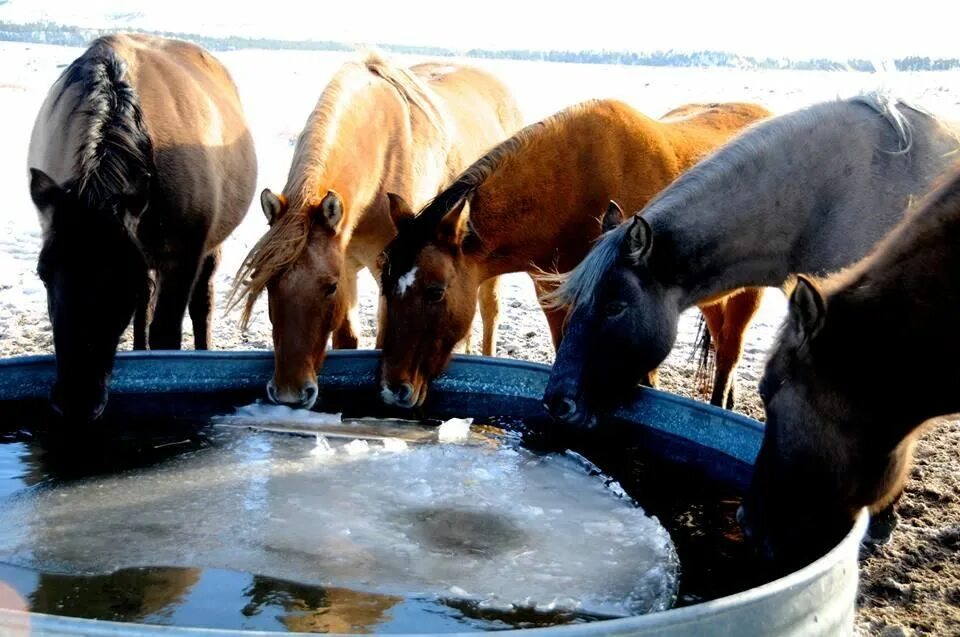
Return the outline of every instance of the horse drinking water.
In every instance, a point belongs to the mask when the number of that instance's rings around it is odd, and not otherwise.
[[[260,200],[270,228],[243,261],[230,298],[235,303],[246,297],[240,326],[246,326],[258,296],[266,289],[275,351],[275,370],[266,390],[272,402],[310,409],[318,397],[317,372],[322,365],[330,335],[335,348],[356,348],[357,330],[353,316],[357,301],[357,274],[363,266],[378,274],[378,257],[396,232],[390,217],[387,192],[396,192],[419,204],[434,196],[472,159],[519,128],[521,116],[507,88],[490,74],[471,68],[447,64],[421,64],[408,69],[396,67],[373,52],[359,61],[346,63],[327,85],[299,138],[282,195],[264,189]],[[480,302],[484,325],[484,353],[490,354],[496,326],[496,281],[490,281]]]
[[[387,249],[381,289],[387,312],[383,324],[382,398],[389,404],[410,407],[423,404],[429,382],[444,369],[454,346],[470,330],[479,291],[489,279],[512,272],[568,271],[584,257],[604,225],[611,227],[623,221],[620,209],[611,198],[632,209],[640,207],[685,170],[749,124],[769,115],[762,107],[746,104],[687,105],[658,120],[648,118],[622,102],[603,100],[576,105],[522,130],[475,162],[416,216],[401,197],[391,197],[392,213],[400,233]],[[739,351],[743,333],[758,304],[760,290],[745,290],[718,304],[704,303],[703,312],[717,316],[709,325],[725,324],[723,331],[714,334],[719,347]],[[555,344],[560,341],[564,311],[546,312]],[[718,385],[725,400],[726,379],[739,356],[724,359],[728,366],[718,366]]]
[[[679,312],[743,286],[781,286],[797,273],[824,273],[838,270],[861,258],[899,220],[912,196],[924,193],[936,177],[950,165],[958,149],[956,131],[924,112],[873,94],[818,105],[759,124],[683,175],[625,224],[606,234],[547,301],[550,306],[570,309],[567,327],[544,397],[553,417],[571,426],[593,426],[599,410],[610,407],[665,358],[675,342]]]
[[[791,297],[788,316],[768,362],[760,388],[767,412],[767,423],[750,490],[741,510],[741,523],[768,557],[805,563],[823,553],[847,531],[862,506],[878,513],[899,497],[909,474],[914,440],[925,420],[960,411],[960,343],[953,338],[960,315],[960,170],[956,170],[947,184],[913,212],[861,262],[819,284],[801,277]]]
[[[37,270],[46,287],[57,361],[57,378],[51,395],[54,407],[66,417],[79,420],[95,420],[104,410],[115,353],[122,333],[134,316],[134,348],[144,349],[148,341],[151,349],[180,349],[183,315],[189,306],[197,350],[209,347],[213,276],[219,260],[219,245],[242,220],[252,199],[256,175],[255,151],[234,84],[225,68],[207,52],[193,44],[139,35],[115,35],[99,39],[56,80],[36,119],[29,148],[30,190],[44,232]],[[155,310],[151,302],[153,272],[156,280]]]

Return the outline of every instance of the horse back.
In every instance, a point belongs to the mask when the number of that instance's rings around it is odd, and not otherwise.
[[[751,103],[731,102],[727,103],[695,103],[683,105],[671,110],[657,121],[666,128],[668,136],[683,170],[687,170],[707,155],[739,134],[750,125],[770,117],[772,113],[762,106]]]

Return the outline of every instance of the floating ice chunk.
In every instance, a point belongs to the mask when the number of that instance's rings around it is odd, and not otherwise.
[[[438,429],[438,440],[441,442],[462,442],[467,440],[469,436],[470,425],[472,424],[472,419],[467,419],[453,418],[442,423]]]
[[[400,452],[407,451],[409,447],[405,441],[397,438],[385,438],[382,442],[384,450],[390,452]]]
[[[347,454],[352,456],[361,455],[368,453],[370,449],[369,443],[365,440],[359,439],[355,439],[343,447]]]
[[[313,456],[322,457],[330,457],[335,455],[336,451],[330,444],[325,436],[318,434],[316,437],[316,445],[311,452]]]
[[[281,405],[270,405],[259,402],[237,408],[233,414],[217,417],[214,421],[219,424],[240,425],[259,427],[282,425],[303,425],[324,426],[342,424],[341,414],[336,414],[317,412],[304,409],[295,409]]]

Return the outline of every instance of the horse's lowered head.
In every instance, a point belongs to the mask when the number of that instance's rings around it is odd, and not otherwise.
[[[116,349],[123,332],[130,322],[142,294],[146,293],[147,267],[135,236],[137,224],[148,203],[149,180],[146,176],[119,195],[106,198],[80,197],[75,184],[59,184],[41,170],[31,168],[30,173],[30,194],[38,211],[43,233],[43,243],[36,271],[46,287],[49,318],[53,328],[57,375],[50,399],[55,410],[71,421],[88,422],[98,419],[105,408]]]
[[[878,400],[877,387],[869,388],[853,367],[871,359],[855,344],[850,348],[849,328],[843,317],[829,322],[829,302],[815,283],[801,276],[790,300],[788,317],[769,359],[759,390],[768,413],[763,442],[756,462],[752,484],[738,516],[746,532],[765,557],[786,568],[796,568],[823,554],[847,532],[861,508],[868,505],[873,513],[883,509],[900,493],[908,472],[913,439],[896,403]]]
[[[561,275],[562,283],[544,299],[548,306],[569,309],[566,326],[544,398],[545,405],[557,421],[573,427],[591,427],[596,424],[598,411],[612,407],[666,358],[675,341],[679,311],[678,300],[656,274],[658,249],[651,226],[639,213],[624,224],[622,209],[611,201],[603,220],[604,234],[586,258],[569,275]]]
[[[349,304],[344,286],[340,285],[347,240],[343,232],[344,202],[336,191],[329,190],[316,200],[307,200],[295,209],[289,205],[287,198],[265,189],[259,199],[270,228],[246,258],[235,283],[234,294],[242,288],[246,297],[242,325],[247,324],[257,297],[266,289],[274,345],[275,361],[274,373],[267,385],[267,395],[273,403],[308,409],[313,406],[318,396],[317,373],[325,358],[327,342],[331,334],[344,320]]]
[[[400,234],[386,249],[381,289],[386,310],[383,319],[383,359],[381,367],[381,396],[386,404],[404,407],[420,406],[426,398],[428,384],[444,369],[457,343],[466,338],[476,309],[480,274],[469,258],[471,253],[481,248],[482,243],[470,222],[468,197],[461,197],[446,210],[438,222],[429,219],[436,201],[417,218],[403,198],[390,194],[391,215]]]

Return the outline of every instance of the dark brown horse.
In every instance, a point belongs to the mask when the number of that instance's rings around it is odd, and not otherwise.
[[[256,300],[266,289],[273,332],[276,368],[266,390],[271,401],[309,409],[318,397],[317,377],[331,336],[334,348],[357,348],[357,330],[352,316],[357,304],[357,274],[363,267],[379,275],[378,256],[397,232],[389,214],[388,192],[396,192],[417,203],[425,202],[447,185],[470,161],[521,126],[520,114],[507,88],[491,74],[465,66],[428,63],[407,69],[392,64],[374,52],[342,66],[325,88],[298,141],[286,184],[281,195],[264,189],[260,199],[270,227],[247,257],[236,279],[230,302],[245,302],[241,325],[247,323]],[[496,280],[489,282],[480,300],[484,329],[484,354],[491,354],[497,321]]]
[[[29,154],[31,196],[38,210],[44,238],[37,271],[46,286],[57,359],[57,380],[52,393],[53,406],[65,416],[78,420],[97,419],[106,404],[108,384],[118,341],[134,314],[134,348],[144,349],[148,341],[151,349],[180,349],[183,315],[189,306],[197,350],[209,347],[213,275],[219,261],[219,245],[243,219],[252,197],[257,172],[254,149],[235,86],[225,68],[211,55],[193,44],[138,35],[114,35],[98,40],[62,74],[51,89],[34,125]],[[155,310],[151,302],[151,279],[155,279]]]
[[[876,514],[899,498],[909,472],[915,438],[924,423],[937,416],[960,412],[960,341],[954,339],[960,317],[960,169],[945,186],[914,211],[860,263],[820,284],[802,277],[790,299],[789,314],[769,360],[760,388],[767,412],[767,424],[750,491],[741,511],[741,523],[769,557],[805,562],[821,554],[845,532],[862,506]]]
[[[573,106],[524,129],[480,158],[416,217],[402,198],[392,197],[392,212],[400,233],[385,252],[386,264],[381,289],[386,306],[381,395],[387,403],[407,407],[423,403],[429,382],[443,370],[456,343],[467,334],[475,312],[479,289],[492,278],[512,272],[568,271],[584,257],[599,234],[622,222],[622,210],[612,199],[634,211],[691,166],[748,125],[769,115],[765,109],[751,104],[688,105],[656,121],[624,103],[611,100],[596,100]],[[757,308],[760,290],[739,290],[719,304],[722,294],[701,304],[718,344],[718,402],[727,400],[730,373],[740,358],[743,333]],[[555,344],[560,342],[565,313],[561,310],[545,312]],[[535,283],[543,290],[542,278],[535,276]]]

